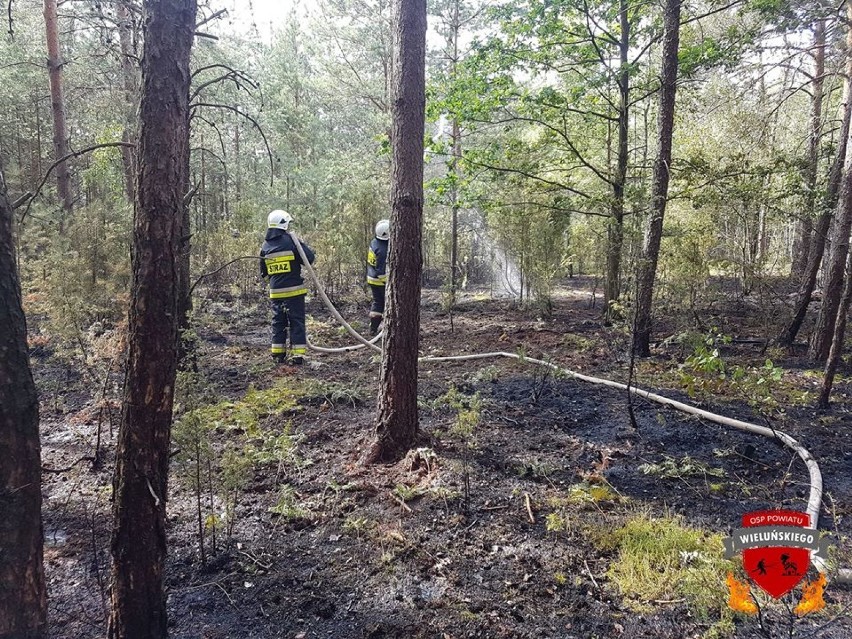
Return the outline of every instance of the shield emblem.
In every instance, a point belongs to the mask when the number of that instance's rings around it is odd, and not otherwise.
[[[779,546],[771,543],[761,547],[742,549],[743,566],[750,579],[775,599],[791,591],[805,576],[810,564],[810,552],[808,548]],[[744,516],[742,522],[744,528],[756,528],[777,525],[808,528],[810,516],[805,513],[786,510],[773,510],[750,513]]]

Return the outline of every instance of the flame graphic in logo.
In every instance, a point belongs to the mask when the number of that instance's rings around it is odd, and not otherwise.
[[[796,615],[801,616],[823,609],[826,605],[823,596],[824,588],[826,584],[826,578],[824,573],[820,573],[818,579],[813,582],[806,582],[803,588],[803,593],[800,601],[794,610]]]
[[[729,607],[736,611],[751,615],[756,614],[758,610],[757,606],[751,597],[750,588],[749,584],[738,581],[731,572],[728,572],[726,580],[730,593],[728,603]]]

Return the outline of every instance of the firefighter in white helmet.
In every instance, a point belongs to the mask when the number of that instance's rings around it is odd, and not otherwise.
[[[385,294],[387,279],[387,262],[390,224],[389,220],[380,220],[375,227],[375,235],[370,244],[367,257],[367,282],[371,289],[373,300],[370,311],[370,335],[376,335],[383,318],[385,303]]]
[[[305,315],[305,303],[307,288],[301,275],[302,261],[293,239],[288,231],[293,218],[288,212],[281,210],[273,210],[268,216],[265,240],[260,250],[260,276],[269,281],[269,294],[273,310],[271,355],[278,364],[287,362],[286,344],[289,330],[290,346],[290,363],[298,365],[303,364],[307,346]],[[306,256],[311,264],[315,261],[315,253],[306,243],[300,242]]]

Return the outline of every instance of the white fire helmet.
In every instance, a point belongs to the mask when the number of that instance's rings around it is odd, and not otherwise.
[[[375,231],[376,238],[382,240],[389,240],[390,221],[385,219],[380,221],[376,224]]]
[[[273,210],[268,216],[268,228],[278,228],[286,231],[289,229],[289,225],[293,218],[289,213],[283,210]]]

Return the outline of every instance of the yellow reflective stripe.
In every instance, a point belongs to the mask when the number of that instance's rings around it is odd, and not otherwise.
[[[265,262],[268,275],[272,275],[291,272],[291,262],[294,258],[291,256],[281,256],[283,257],[267,258]]]
[[[300,295],[306,295],[308,291],[306,287],[298,287],[291,289],[270,289],[270,299],[279,299],[292,297]]]
[[[379,286],[385,286],[387,277],[386,275],[384,276],[380,276],[380,278],[367,277],[368,284]]]
[[[271,353],[274,354],[281,354],[285,352],[285,348],[284,345],[281,345],[275,344],[271,346]]]
[[[291,349],[291,354],[296,355],[303,355],[305,354],[307,349],[306,346],[292,346]]]
[[[374,311],[372,311],[368,314],[370,318],[377,318],[375,317],[381,318],[383,317],[383,313]]]
[[[286,287],[282,287],[274,288],[270,286],[270,293],[278,293],[296,291],[307,291],[306,287],[303,283],[301,284]]]
[[[291,251],[279,251],[277,252],[273,252],[268,254],[263,257],[268,258],[289,257],[291,259],[295,259],[294,253]]]

